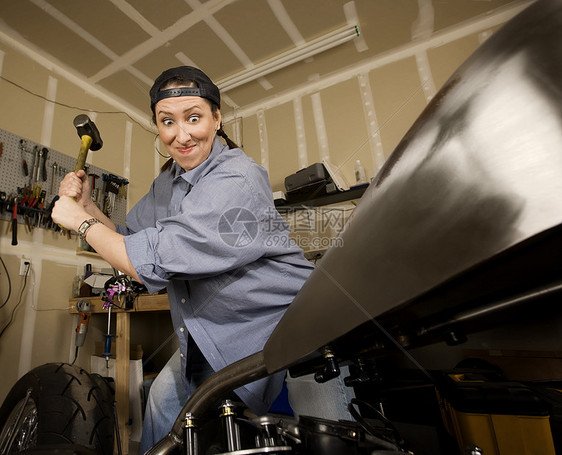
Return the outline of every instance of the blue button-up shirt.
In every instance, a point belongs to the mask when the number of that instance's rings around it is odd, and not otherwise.
[[[189,333],[215,371],[262,349],[271,332],[314,267],[304,257],[301,250],[289,238],[289,228],[275,209],[267,172],[239,149],[229,149],[216,137],[210,156],[199,166],[187,172],[174,163],[172,169],[161,174],[155,179],[150,190],[127,215],[127,226],[117,228],[124,235],[127,254],[139,277],[151,294],[167,287],[173,325],[179,339],[184,371]],[[237,389],[237,393],[251,409],[260,414],[266,412],[281,388],[282,376],[278,374]]]

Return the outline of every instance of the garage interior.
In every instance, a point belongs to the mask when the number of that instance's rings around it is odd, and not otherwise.
[[[510,165],[491,158],[483,169],[466,157],[439,161],[453,170],[447,175],[419,174],[410,169],[398,190],[384,190],[384,182],[397,178],[391,170],[409,169],[410,137],[424,142],[417,129],[450,93],[441,90],[458,68],[509,22],[537,2],[526,0],[168,0],[157,2],[149,0],[22,0],[0,4],[0,226],[0,365],[0,403],[24,374],[45,363],[71,363],[89,372],[108,372],[103,346],[109,330],[114,336],[111,376],[120,375],[116,404],[122,453],[137,454],[146,388],[178,346],[164,294],[135,296],[135,302],[110,314],[102,305],[103,279],[115,271],[73,232],[64,232],[46,218],[64,171],[72,171],[80,146],[74,120],[82,113],[94,121],[104,141],[100,150],[89,152],[86,164],[112,206],[115,223],[125,223],[125,215],[146,193],[166,160],[150,111],[149,88],[164,69],[187,64],[203,69],[221,90],[223,128],[248,156],[267,170],[276,205],[308,259],[321,267],[330,248],[326,269],[367,283],[359,301],[367,310],[347,331],[334,329],[332,343],[343,366],[364,354],[369,363],[354,371],[351,379],[364,417],[384,414],[413,454],[477,454],[476,447],[486,446],[483,454],[562,453],[562,322],[560,304],[557,206],[561,190],[555,179],[542,179],[532,159]],[[532,173],[543,186],[526,227],[510,231],[509,255],[505,246],[476,267],[467,258],[507,235],[500,222],[504,201],[516,198],[491,189],[496,205],[486,206],[490,226],[470,224],[455,207],[437,210],[443,200],[425,189],[431,175],[458,197],[455,204],[466,209],[465,195],[493,187],[487,177],[499,169],[505,179],[526,185],[525,175]],[[315,278],[281,329],[285,338],[265,351],[300,372],[324,369],[320,354],[303,353],[304,363],[297,362],[299,347],[307,345],[297,336],[296,319],[310,323],[303,332],[323,331],[337,315],[345,315],[355,300],[337,297],[328,279]],[[45,191],[41,216],[29,217],[21,210],[13,223],[13,196],[34,179]],[[318,165],[332,185],[288,191],[287,178]],[[364,261],[336,244],[338,237],[350,242],[360,251],[359,240],[367,238],[379,255]],[[457,271],[435,287],[423,288],[424,281],[439,261]],[[79,350],[76,346],[84,300],[89,303],[87,333]],[[552,122],[536,118],[553,137],[561,133],[559,111]],[[446,227],[463,236],[458,252]],[[402,300],[401,290],[419,289],[419,294]],[[428,222],[436,212],[447,223],[437,226]],[[352,237],[345,229],[350,219],[356,220]],[[544,159],[556,170],[560,163],[549,155]],[[526,148],[505,137],[506,147]],[[107,181],[117,185],[118,190],[108,190]],[[547,136],[538,129],[532,139]],[[475,133],[486,137],[485,127]]]

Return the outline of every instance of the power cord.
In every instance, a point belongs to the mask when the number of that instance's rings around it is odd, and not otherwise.
[[[42,95],[36,93],[22,86],[3,76],[0,76],[0,79],[15,86],[16,87],[34,96],[59,106],[75,110],[84,111],[90,111],[90,109],[86,109],[76,106],[74,106],[63,103],[49,99]],[[91,111],[100,114],[122,114],[128,117],[132,121],[146,131],[150,133],[154,133],[155,132],[147,128],[139,122],[126,112],[122,111]]]
[[[11,286],[11,281],[9,273],[7,268],[1,256],[0,257],[0,261],[6,272],[6,276],[8,281],[8,294],[4,302],[0,305],[0,309],[1,309],[6,305],[10,298],[11,294],[12,287]]]
[[[31,266],[31,263],[27,263],[27,267],[24,276],[23,285],[20,293],[19,298],[17,303],[13,309],[11,314],[10,319],[6,325],[0,332],[0,339],[4,333],[13,322],[15,313],[19,306],[21,305],[22,299],[23,294],[26,288],[28,275],[29,275],[29,271]]]
[[[75,351],[74,359],[73,359],[71,364],[74,365],[77,359],[79,350],[79,346],[76,346]]]

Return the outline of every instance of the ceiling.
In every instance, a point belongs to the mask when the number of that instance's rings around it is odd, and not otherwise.
[[[380,55],[437,32],[453,28],[515,2],[506,0],[179,0],[0,0],[0,38],[33,55],[40,55],[53,65],[58,72],[91,87],[145,118],[149,117],[148,91],[153,80],[166,68],[186,64],[200,67],[221,87],[229,77],[303,48],[306,44],[343,27],[358,26],[359,36],[319,54],[223,92],[223,112],[251,104]]]

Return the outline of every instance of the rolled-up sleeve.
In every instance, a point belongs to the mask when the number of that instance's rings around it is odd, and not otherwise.
[[[156,228],[147,228],[137,233],[125,236],[124,240],[128,257],[142,282],[147,288],[148,292],[152,294],[159,291],[167,286],[169,281],[168,274],[161,269],[158,265],[159,262],[156,257],[158,238],[158,233]]]

